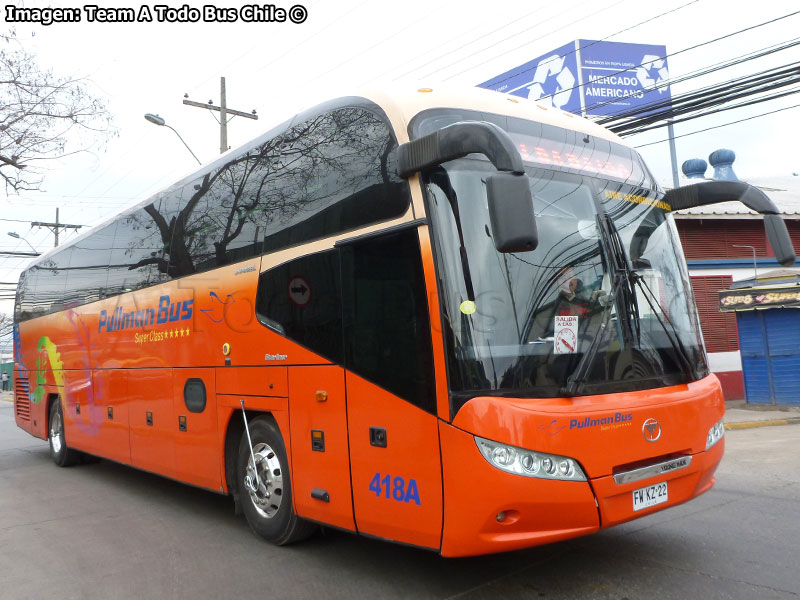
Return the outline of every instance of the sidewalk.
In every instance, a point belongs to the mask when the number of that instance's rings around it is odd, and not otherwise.
[[[771,405],[748,405],[744,400],[726,401],[726,411],[724,419],[726,430],[778,425],[795,424],[800,424],[800,406],[784,406],[779,408]]]

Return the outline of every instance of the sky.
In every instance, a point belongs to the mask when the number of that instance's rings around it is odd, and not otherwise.
[[[40,252],[54,245],[51,231],[29,227],[28,221],[52,221],[59,206],[61,222],[91,226],[192,172],[198,165],[173,131],[146,122],[144,113],[156,113],[178,132],[203,163],[219,154],[219,127],[209,111],[183,105],[184,94],[194,101],[220,103],[220,76],[226,77],[227,107],[248,112],[257,110],[258,121],[236,117],[229,123],[228,144],[235,148],[301,110],[328,99],[356,93],[361,87],[387,84],[473,86],[578,38],[667,46],[670,74],[674,77],[800,36],[800,14],[690,51],[679,51],[799,10],[796,0],[772,0],[735,4],[727,0],[562,0],[556,3],[486,0],[302,0],[307,15],[304,22],[158,22],[155,9],[152,22],[120,23],[86,22],[47,25],[15,23],[18,42],[58,75],[85,79],[91,92],[104,100],[113,116],[116,135],[100,149],[49,162],[41,191],[0,196],[0,229],[16,232]],[[678,164],[689,158],[706,158],[716,148],[733,148],[738,156],[734,168],[741,178],[800,174],[800,156],[794,143],[800,133],[800,107],[693,135],[696,131],[800,103],[798,95],[675,125]],[[797,47],[725,71],[672,86],[674,94],[800,60]],[[670,181],[671,168],[665,128],[628,138],[661,181]],[[15,281],[28,260],[0,256],[0,282]],[[29,251],[27,243],[0,233],[0,250]],[[28,0],[18,6],[81,8],[82,4],[58,1],[40,2]],[[247,2],[217,1],[215,8],[240,10]],[[129,7],[138,12],[143,4],[121,1],[100,6]],[[12,312],[14,303],[0,301],[0,312]],[[202,9],[203,3],[187,2],[186,6]],[[291,1],[274,5],[290,10]],[[62,232],[61,243],[75,234]]]

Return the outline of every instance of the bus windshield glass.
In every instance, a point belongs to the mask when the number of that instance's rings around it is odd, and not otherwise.
[[[446,163],[424,174],[438,272],[451,393],[466,398],[481,394],[539,397],[630,391],[694,381],[708,374],[686,266],[672,218],[635,153],[619,145],[615,157],[607,153],[582,164],[565,156],[581,154],[562,147],[555,155],[541,150],[522,157],[527,161],[549,158],[526,166],[536,211],[539,245],[533,252],[499,253],[491,237],[485,181],[495,170],[485,158],[472,156]],[[526,140],[535,147],[546,148],[541,142]]]

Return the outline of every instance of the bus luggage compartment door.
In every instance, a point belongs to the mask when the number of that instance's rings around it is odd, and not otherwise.
[[[188,368],[173,370],[173,412],[170,425],[173,432],[174,448],[175,472],[177,478],[188,483],[217,491],[221,491],[222,477],[218,433],[215,370],[211,368]]]
[[[350,459],[347,438],[347,426],[344,369],[335,365],[289,367],[289,399],[292,475],[292,487],[296,513],[300,516],[349,530],[354,530],[352,495],[350,480]]]
[[[169,368],[136,369],[135,376],[128,377],[129,419],[131,464],[137,468],[175,478],[172,392],[172,375],[173,369]]]

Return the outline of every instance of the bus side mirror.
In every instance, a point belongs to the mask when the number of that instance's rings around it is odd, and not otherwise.
[[[532,196],[521,155],[507,132],[495,124],[475,121],[462,121],[445,127],[425,136],[401,145],[397,148],[397,174],[402,177],[409,177],[414,173],[472,153],[483,153],[499,172],[487,177],[486,183],[492,236],[497,250],[505,253],[535,250],[538,242]]]
[[[785,267],[794,264],[796,257],[792,242],[785,224],[776,206],[763,191],[747,183],[736,181],[711,181],[681,187],[670,190],[665,194],[664,201],[669,204],[672,211],[687,209],[727,201],[738,201],[753,210],[763,215],[766,234],[778,263]]]
[[[533,251],[537,246],[538,240],[532,196],[527,176],[508,172],[499,172],[487,177],[486,182],[490,222],[494,244],[497,250],[504,253]]]
[[[780,215],[776,214],[765,214],[763,218],[766,234],[778,262],[783,266],[789,266],[793,265],[796,259],[795,251],[785,223]]]

